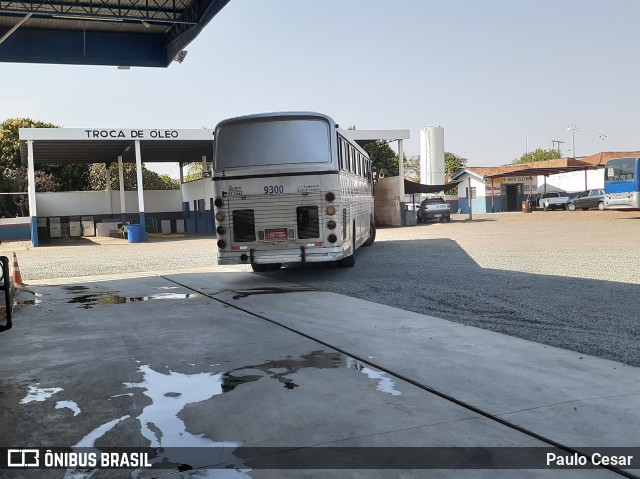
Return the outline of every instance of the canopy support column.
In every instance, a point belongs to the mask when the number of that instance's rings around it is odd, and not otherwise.
[[[120,197],[121,220],[123,224],[126,223],[126,210],[125,199],[124,180],[123,165],[123,161],[122,156],[118,156],[119,183]]]
[[[141,151],[140,140],[135,140],[135,154],[136,160],[137,182],[138,201],[139,211],[140,225],[142,234],[142,238],[144,241],[145,237],[144,232],[146,231],[145,226],[144,196],[142,163],[141,156]]]
[[[33,140],[27,140],[28,158],[28,199],[29,203],[30,225],[31,239],[33,247],[39,247],[39,242],[37,224],[36,192],[35,187],[35,165],[33,145]]]
[[[404,169],[403,156],[404,158],[403,149],[403,139],[398,139],[398,149],[399,181],[399,201],[402,202],[404,201],[405,192],[404,189]]]

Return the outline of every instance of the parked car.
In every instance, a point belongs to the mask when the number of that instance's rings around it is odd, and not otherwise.
[[[451,222],[450,213],[450,206],[442,197],[432,197],[423,200],[417,212],[417,222],[420,223],[436,219],[442,221]]]
[[[592,208],[597,208],[600,210],[605,210],[604,197],[604,189],[591,189],[579,193],[575,198],[571,199],[567,202],[567,209],[570,211],[574,211],[579,208],[585,210]]]
[[[568,194],[563,192],[547,192],[539,194],[537,199],[536,206],[545,210],[546,211],[549,209],[566,209],[566,205],[569,198]]]

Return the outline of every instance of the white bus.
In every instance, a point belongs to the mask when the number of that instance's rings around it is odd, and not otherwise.
[[[254,271],[277,270],[285,263],[338,261],[341,266],[355,265],[354,253],[361,246],[370,246],[375,239],[374,206],[371,162],[366,152],[348,137],[331,118],[323,114],[307,112],[285,112],[253,115],[224,120],[216,126],[213,171],[215,216],[219,265],[251,264]]]

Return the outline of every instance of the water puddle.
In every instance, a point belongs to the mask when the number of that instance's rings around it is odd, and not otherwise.
[[[250,296],[257,295],[268,295],[289,293],[302,292],[318,291],[318,289],[309,287],[301,286],[293,286],[289,287],[267,287],[248,289],[244,290],[232,291],[236,294],[231,298],[235,300],[245,298]]]
[[[388,377],[386,377],[386,373],[369,368],[354,358],[348,357],[347,360],[347,367],[348,367],[364,374],[371,379],[377,380],[378,382],[376,389],[379,391],[396,396],[401,395],[401,392],[395,389],[395,382]]]
[[[240,440],[215,440],[203,434],[190,433],[181,413],[189,405],[209,400],[215,396],[228,393],[246,384],[264,380],[277,380],[285,389],[292,390],[299,387],[290,376],[306,368],[319,369],[346,369],[360,373],[377,382],[375,390],[395,396],[402,394],[395,388],[395,384],[385,373],[366,366],[357,360],[337,352],[328,352],[320,350],[294,357],[288,356],[282,359],[247,365],[223,372],[209,372],[183,373],[170,370],[157,371],[132,357],[142,378],[139,382],[122,383],[126,391],[138,390],[151,401],[132,421],[128,421],[129,427],[138,426],[141,434],[157,452],[150,460],[151,464],[166,463],[176,466],[171,476],[182,479],[247,479],[251,470],[241,460],[233,456],[233,452],[245,443]],[[95,448],[97,441],[131,416],[126,415],[99,426],[77,442],[73,448]],[[94,469],[68,469],[64,479],[89,479],[98,471]],[[194,448],[217,448],[221,458],[194,457]],[[60,388],[39,389],[31,387],[29,397],[55,394]],[[59,401],[55,408],[67,408],[80,410],[73,401]],[[205,469],[214,462],[234,465],[224,469]],[[109,399],[132,396],[136,393],[128,392],[112,395]],[[135,479],[143,472],[139,468],[130,475]]]
[[[25,300],[16,300],[13,305],[34,305],[39,304],[42,302],[42,298],[44,294],[39,293],[28,290],[25,290],[25,292],[34,296],[34,298],[33,299]]]
[[[176,472],[172,476],[177,478],[228,479],[250,478],[250,469],[193,469],[193,452],[187,448],[225,448],[230,452],[244,444],[240,441],[216,441],[202,434],[193,434],[187,431],[187,426],[180,417],[180,413],[187,405],[204,401],[233,389],[224,388],[225,374],[208,372],[188,374],[173,371],[163,372],[156,371],[148,365],[140,365],[137,370],[144,375],[140,382],[123,384],[126,389],[140,389],[151,401],[135,419],[140,426],[140,434],[148,440],[151,448],[157,448],[157,455],[149,460],[153,463],[168,462],[176,465]],[[100,426],[84,437],[74,447],[95,448],[95,442],[130,416],[123,416]],[[89,479],[98,471],[94,469],[68,469],[64,479]],[[135,470],[130,477],[139,476],[142,470]],[[110,399],[126,394],[113,395]],[[203,467],[207,464],[201,464],[194,467]]]
[[[143,296],[136,296],[129,297],[120,295],[117,291],[98,291],[76,296],[67,301],[67,303],[78,304],[80,308],[89,309],[97,305],[103,305],[122,304],[140,302],[155,300],[186,299],[202,298],[203,295],[196,293],[161,293]]]
[[[120,292],[114,291],[96,291],[88,292],[91,288],[81,285],[76,285],[72,286],[63,286],[62,288],[75,296],[65,302],[75,304],[79,304],[78,308],[90,309],[94,306],[99,305],[123,304],[156,300],[185,299],[203,298],[204,296],[198,293],[176,293],[170,292],[153,294],[142,296],[123,296]],[[28,291],[26,291],[35,297],[32,299],[15,301],[14,305],[36,305],[42,303],[44,294]],[[155,289],[176,289],[179,287],[159,287]]]
[[[27,394],[18,404],[27,404],[35,401],[38,402],[42,402],[57,393],[64,390],[58,387],[50,388],[38,388],[38,383],[34,386],[30,386]]]
[[[72,411],[75,418],[81,411],[76,402],[74,401],[58,401],[55,406],[56,409],[68,409]]]

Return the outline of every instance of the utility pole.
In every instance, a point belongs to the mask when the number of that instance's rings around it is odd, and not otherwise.
[[[552,149],[556,150],[561,154],[560,148],[560,144],[563,144],[564,142],[565,141],[557,140],[551,140],[552,142]]]
[[[605,141],[611,131],[604,133],[596,131],[592,131],[601,139],[602,143],[602,151],[606,150],[605,149]]]
[[[571,123],[567,128],[567,130],[571,133],[572,147],[572,157],[574,158],[576,157],[575,144],[575,132],[579,130],[579,126],[576,124]]]
[[[469,174],[468,179],[467,195],[468,197],[469,217],[469,221],[473,220],[472,215],[472,198],[473,198],[471,186],[471,177]]]

